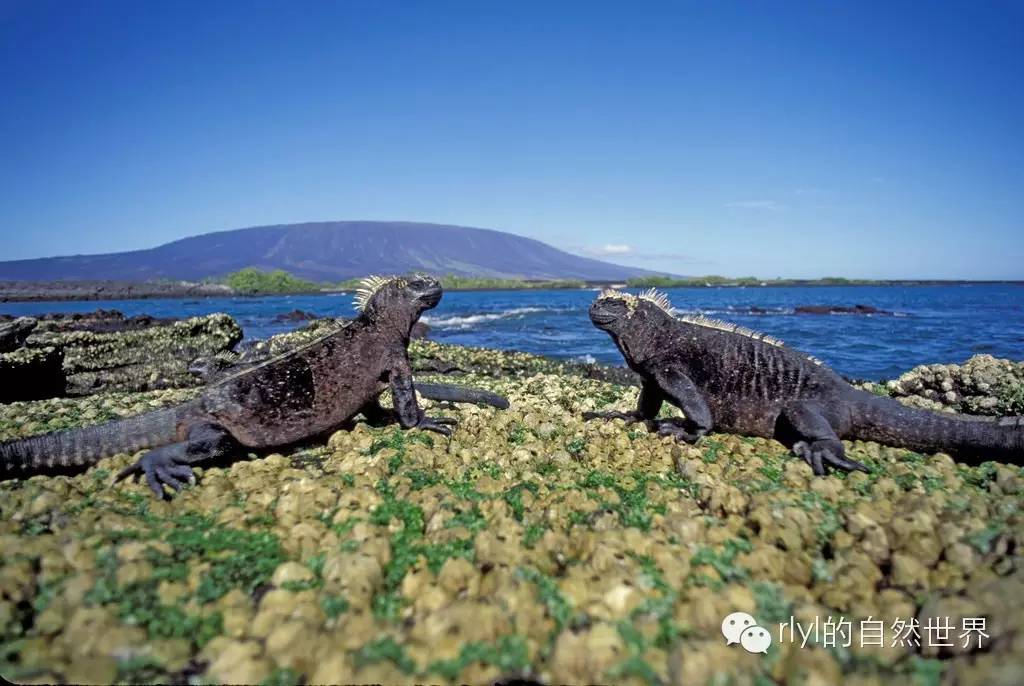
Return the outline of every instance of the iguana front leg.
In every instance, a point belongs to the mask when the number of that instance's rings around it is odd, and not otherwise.
[[[664,396],[658,386],[645,379],[643,379],[636,410],[625,412],[618,411],[596,412],[586,412],[582,415],[585,421],[596,419],[622,419],[628,424],[643,421],[654,420],[658,413],[664,400]]]
[[[790,448],[794,454],[809,464],[817,476],[825,475],[825,464],[846,471],[858,470],[868,472],[868,468],[863,464],[846,458],[844,447],[826,415],[823,407],[818,403],[810,401],[794,401],[784,408],[779,419],[776,437]]]
[[[143,475],[149,487],[158,498],[165,498],[164,484],[174,491],[179,491],[188,483],[195,483],[192,466],[228,455],[238,450],[239,445],[227,430],[217,424],[203,423],[192,426],[189,430],[186,441],[161,446],[148,451],[134,464],[119,472],[114,479],[114,483],[128,477]]]
[[[404,429],[416,428],[436,432],[449,437],[453,431],[447,425],[457,424],[457,420],[445,417],[434,419],[425,416],[424,412],[419,408],[414,388],[411,369],[407,360],[403,356],[400,361],[396,362],[390,373],[390,386],[393,398],[394,411],[400,425]]]
[[[658,435],[667,435],[689,443],[694,443],[713,429],[713,418],[709,407],[701,392],[689,377],[682,373],[668,368],[660,368],[653,373],[653,379],[668,401],[684,413],[685,419],[681,420],[674,418],[657,422]]]

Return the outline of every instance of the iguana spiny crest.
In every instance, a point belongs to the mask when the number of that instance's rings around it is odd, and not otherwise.
[[[392,311],[398,309],[403,310],[410,305],[420,312],[433,307],[439,302],[442,294],[441,284],[432,276],[417,273],[405,276],[371,276],[363,279],[357,287],[353,305],[361,316],[373,316],[374,312]]]
[[[599,299],[615,299],[622,300],[626,305],[628,309],[628,316],[632,316],[635,312],[641,300],[647,301],[669,314],[674,316],[675,312],[666,294],[660,292],[653,288],[636,295],[621,291],[609,288],[602,291],[599,295]]]
[[[405,287],[406,284],[404,278],[397,276],[391,276],[371,275],[362,279],[356,289],[353,305],[357,311],[364,312],[372,297],[383,288],[392,284],[399,288]]]

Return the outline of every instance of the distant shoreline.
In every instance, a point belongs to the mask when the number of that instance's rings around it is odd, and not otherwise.
[[[281,295],[326,295],[352,292],[352,288],[330,288],[281,292],[253,292],[241,293],[223,284],[179,282],[71,281],[0,281],[0,302],[93,301],[165,299],[254,298]],[[872,286],[957,286],[1001,284],[1024,286],[1024,280],[879,280],[875,281],[787,280],[767,280],[756,283],[745,282],[730,282],[702,283],[697,280],[689,280],[656,286],[660,288],[750,288]],[[479,287],[457,286],[445,289],[451,291],[575,290],[623,286],[621,282],[600,281],[560,286],[557,282],[524,282],[520,285],[483,286]],[[648,284],[627,286],[631,288],[647,288]]]

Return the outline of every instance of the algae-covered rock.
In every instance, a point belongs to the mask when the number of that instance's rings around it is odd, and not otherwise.
[[[68,331],[45,331],[35,333],[27,339],[28,349],[53,348],[63,351],[63,367],[67,377],[66,394],[74,396],[86,395],[102,391],[138,391],[195,386],[202,382],[189,372],[190,363],[198,357],[213,355],[232,349],[242,338],[242,330],[232,318],[224,314],[213,314],[163,325],[118,332]]]
[[[531,356],[416,342],[415,353],[462,370],[418,377],[433,381],[449,377],[508,396],[510,410],[422,401],[426,411],[460,419],[452,438],[362,423],[302,446],[200,468],[198,484],[168,502],[155,501],[142,484],[109,482],[135,456],[117,455],[78,475],[0,483],[0,673],[26,680],[103,679],[122,682],[488,683],[517,677],[543,683],[758,684],[1011,683],[1024,667],[1021,485],[1024,474],[1018,465],[988,463],[974,466],[863,442],[846,443],[850,456],[871,466],[871,473],[819,477],[775,441],[717,434],[686,446],[619,422],[583,422],[581,412],[634,406],[638,390],[588,376],[587,371]],[[0,440],[132,414],[193,397],[195,388],[18,402],[0,408]],[[917,620],[922,642],[927,623],[948,617],[957,646],[965,623],[983,620],[985,636],[967,647],[892,646],[892,622]],[[732,612],[748,612],[774,638],[765,656],[725,642],[721,621]],[[833,648],[820,644],[827,619],[850,621],[853,645]],[[818,620],[818,641],[780,640],[780,626],[791,620],[806,628]],[[860,646],[862,623],[884,619],[884,644]]]
[[[28,336],[37,326],[37,321],[31,318],[24,317],[6,321],[0,320],[0,353],[4,353],[12,351],[20,347],[24,343]]]
[[[974,355],[962,365],[948,364],[934,364],[918,366],[894,380],[887,382],[884,387],[888,394],[909,404],[927,409],[944,410],[967,414],[1004,416],[1024,414],[1024,362],[1016,362],[987,355]]]

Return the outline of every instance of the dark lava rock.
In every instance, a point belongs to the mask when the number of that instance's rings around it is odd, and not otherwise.
[[[39,332],[47,331],[54,332],[87,331],[102,333],[111,333],[140,330],[155,326],[166,326],[179,320],[175,318],[159,318],[146,314],[127,317],[121,312],[117,310],[98,309],[94,312],[80,313],[51,313],[39,317]]]
[[[295,309],[290,312],[278,314],[274,318],[274,322],[299,322],[316,320],[320,318],[318,315],[298,309]]]
[[[9,352],[21,347],[24,343],[30,333],[36,328],[37,324],[36,319],[26,318],[11,319],[5,323],[0,323],[0,353]]]
[[[242,330],[232,318],[225,314],[213,314],[166,324],[113,332],[83,330],[34,332],[28,337],[25,350],[55,348],[62,352],[66,384],[60,392],[45,396],[64,395],[79,396],[108,391],[123,391],[134,392],[170,388],[194,387],[202,384],[202,379],[188,371],[194,359],[232,350],[242,338]]]
[[[226,285],[180,281],[172,282],[134,282],[97,280],[63,281],[0,281],[0,302],[13,301],[98,300],[121,300],[151,298],[194,297],[222,297],[235,295],[234,291]]]
[[[63,367],[63,351],[55,347],[44,347],[40,348],[22,348],[12,352],[0,353],[0,403],[43,399],[63,395],[66,384],[66,379]]]
[[[857,304],[851,307],[847,306],[813,305],[806,305],[798,306],[793,310],[797,314],[825,315],[832,314],[853,314],[864,315],[893,316],[893,312],[879,309],[868,305]]]

